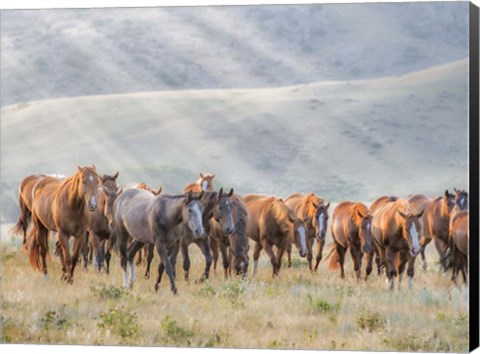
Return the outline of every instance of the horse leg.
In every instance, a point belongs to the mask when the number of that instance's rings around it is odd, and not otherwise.
[[[313,267],[312,263],[313,259],[313,251],[312,251],[314,239],[310,238],[307,233],[306,237],[307,237],[306,243],[307,249],[307,258],[309,270],[313,273],[314,270]]]
[[[209,278],[209,272],[212,262],[212,257],[210,252],[210,248],[208,240],[208,238],[204,238],[206,239],[201,239],[195,242],[200,249],[202,253],[205,258],[205,269],[203,274],[199,280],[199,282],[202,282]]]
[[[146,271],[144,276],[148,279],[150,278],[150,273],[151,265],[154,255],[154,245],[152,244],[148,244],[147,249],[147,258]],[[177,251],[178,253],[178,250]]]
[[[189,259],[188,245],[187,241],[183,238],[179,241],[180,243],[180,247],[182,255],[183,261],[184,278],[187,283],[189,280],[189,271],[191,264],[190,257]]]
[[[58,239],[60,244],[61,250],[61,259],[63,258],[65,268],[64,273],[62,277],[67,283],[71,283],[72,281],[72,276],[71,272],[72,260],[69,248],[68,239],[69,241],[69,235],[67,235],[62,229],[58,229]]]
[[[397,289],[400,290],[401,288],[401,282],[403,278],[403,274],[405,270],[405,267],[409,258],[409,251],[402,251],[398,253],[399,260],[398,258],[398,280]]]
[[[89,232],[90,238],[90,247],[93,249],[95,257],[94,268],[95,269],[100,273],[101,269],[103,261],[103,253],[100,246],[101,241],[97,233],[92,230]]]
[[[367,253],[366,254],[366,270],[365,281],[367,280],[373,269],[373,262],[374,256],[374,252],[373,250]]]
[[[111,240],[112,234],[110,234],[110,237],[102,242],[105,256],[106,274],[109,274],[110,272],[109,267],[110,269],[111,251]]]
[[[354,270],[356,275],[356,279],[358,283],[359,282],[361,277],[361,261],[362,253],[355,245],[351,244],[350,247],[350,252],[354,266]]]
[[[124,279],[123,284],[124,288],[128,289],[130,286],[128,279],[127,262],[127,251],[128,233],[124,230],[117,230],[119,231],[115,231],[116,239],[117,244],[118,242],[118,249],[120,256],[120,263],[123,273],[123,277]],[[111,237],[114,234],[112,233]]]
[[[425,254],[425,249],[427,245],[431,242],[431,238],[423,236],[420,241],[421,251],[422,266],[423,270],[426,270],[427,268],[427,264]]]
[[[224,271],[224,276],[226,280],[228,277],[228,270],[230,265],[228,252],[227,247],[228,247],[225,241],[224,240],[220,240],[219,244],[220,252],[222,255],[222,259]]]
[[[317,250],[315,266],[314,268],[315,272],[317,271],[319,264],[322,259],[323,248],[325,243],[325,239],[323,239],[320,241],[317,240]],[[343,265],[342,268],[343,270]]]
[[[47,265],[46,261],[46,257],[48,250],[48,229],[47,229],[42,225],[38,223],[38,226],[35,226],[36,234],[36,236],[34,235],[37,239],[38,244],[40,249],[40,253],[42,266],[42,271],[44,275],[44,279],[48,279]]]
[[[141,250],[144,246],[146,244],[137,240],[133,240],[133,241],[129,246],[127,252],[127,261],[130,267],[130,273],[129,288],[132,288],[133,286],[134,281],[136,280],[134,268],[135,264],[134,262],[135,256],[139,250]]]
[[[262,245],[258,242],[255,242],[254,246],[253,257],[254,264],[252,274],[252,275],[254,278],[257,272],[259,255],[262,249]]]
[[[71,269],[71,283],[73,283],[73,278],[74,270],[78,261],[79,256],[82,249],[85,243],[86,236],[87,234],[86,232],[82,232],[79,237],[75,238],[73,250],[72,262]]]
[[[160,258],[161,262],[166,270],[168,276],[170,280],[171,286],[171,291],[175,294],[177,293],[177,289],[175,285],[175,282],[173,274],[173,268],[169,258],[167,248],[164,241],[163,241],[158,237],[155,243],[156,248]],[[155,286],[155,291],[158,291],[158,287],[161,279],[160,266],[159,267],[159,272]],[[156,235],[161,236],[163,235]]]
[[[389,289],[393,291],[394,285],[394,277],[396,276],[395,257],[395,251],[394,251],[389,247],[387,247],[385,251],[386,265],[386,271],[388,279],[389,285]]]
[[[283,255],[286,249],[286,243],[284,243],[284,244],[277,247],[277,252],[276,256],[277,264],[277,275],[278,275],[281,268],[281,266]]]
[[[436,248],[440,258],[440,262],[442,267],[445,272],[447,271],[446,261],[445,259],[446,247],[443,241],[437,237],[435,238],[434,239],[434,244]]]
[[[291,257],[292,245],[291,240],[288,244],[286,252],[287,252],[287,256],[288,268],[291,268]]]
[[[278,261],[275,254],[273,250],[273,245],[269,243],[267,239],[265,238],[261,238],[261,243],[263,248],[267,254],[270,259],[272,265],[273,271],[272,275],[274,278],[278,276]]]

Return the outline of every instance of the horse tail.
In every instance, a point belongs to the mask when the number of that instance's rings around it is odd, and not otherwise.
[[[328,270],[335,270],[339,268],[340,267],[339,262],[339,255],[336,246],[334,242],[332,242],[326,247],[330,248],[329,252],[325,258],[324,257],[325,260],[329,258],[330,258],[330,260],[328,266]]]
[[[30,239],[29,252],[29,258],[31,266],[35,269],[40,270],[42,269],[40,259],[40,243],[38,242],[36,229],[34,227],[30,232],[28,236],[29,241]]]
[[[18,201],[19,209],[20,213],[19,218],[15,226],[10,231],[12,235],[20,235],[23,231],[24,235],[24,239],[23,242],[25,245],[26,239],[26,230],[28,226],[30,211],[26,206],[23,200],[21,192],[19,191]]]

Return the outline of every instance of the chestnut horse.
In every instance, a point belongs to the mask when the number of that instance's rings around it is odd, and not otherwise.
[[[177,290],[174,279],[174,271],[168,250],[170,244],[175,243],[175,239],[172,230],[183,221],[198,236],[203,235],[204,231],[202,220],[203,206],[200,200],[203,196],[203,192],[198,196],[193,197],[192,193],[177,195],[160,195],[156,196],[146,190],[134,189],[127,189],[118,196],[113,205],[113,231],[116,235],[124,277],[124,287],[131,288],[135,279],[134,266],[134,258],[137,251],[145,244],[154,244],[161,259],[155,289],[157,291],[160,283],[164,268],[170,280],[172,293],[176,294]],[[128,262],[130,266],[130,280],[126,268]],[[132,243],[127,247],[129,239],[133,239]]]
[[[301,257],[305,257],[307,253],[306,238],[306,227],[304,222],[296,216],[294,212],[287,207],[283,200],[276,197],[251,194],[243,197],[247,210],[248,215],[247,232],[248,237],[255,242],[253,257],[254,262],[253,275],[255,275],[257,271],[259,255],[263,247],[269,257],[273,268],[273,277],[278,276],[281,265],[282,257],[290,241],[294,242],[298,249]],[[277,249],[276,255],[273,250],[274,245]]]
[[[14,235],[18,235],[23,231],[23,248],[26,248],[27,232],[28,227],[31,219],[32,199],[32,193],[34,185],[42,178],[46,176],[45,174],[34,174],[26,177],[22,180],[19,186],[18,197],[18,203],[20,215],[18,220],[11,232]]]
[[[425,247],[433,240],[440,258],[440,263],[446,271],[445,257],[449,244],[449,230],[450,214],[455,206],[455,195],[451,194],[446,190],[443,197],[430,198],[420,194],[409,196],[406,200],[417,210],[424,210],[423,216],[421,220],[422,227],[422,231],[420,243],[422,250],[421,254],[422,260],[422,266],[425,270],[427,266],[424,253]]]
[[[184,193],[187,193],[191,191],[194,192],[209,191],[209,192],[213,191],[213,179],[215,176],[215,174],[205,174],[201,173],[199,174],[200,178],[194,183],[192,183],[188,185],[184,188]]]
[[[294,193],[286,198],[285,203],[296,215],[299,219],[304,220],[307,230],[307,237],[306,241],[307,245],[307,257],[309,269],[311,271],[317,271],[320,262],[322,258],[323,249],[325,244],[325,238],[328,227],[328,210],[330,203],[325,205],[324,200],[318,197],[313,193],[310,193],[304,196],[300,193]],[[313,244],[316,239],[317,243],[317,251],[315,265],[314,269],[312,265],[313,254],[312,250]],[[288,267],[291,267],[291,244],[287,247]]]
[[[48,251],[48,230],[58,232],[58,239],[60,243],[60,258],[62,265],[63,274],[62,278],[69,283],[73,283],[73,273],[82,247],[85,241],[87,229],[91,215],[97,208],[97,192],[99,181],[95,166],[91,167],[78,167],[78,171],[72,176],[62,181],[52,177],[46,177],[36,183],[32,205],[32,223],[34,227],[34,237],[31,243],[30,252],[30,261],[33,267],[43,271],[45,277],[47,276],[46,255]],[[75,237],[73,256],[71,256],[68,242],[70,237]]]
[[[387,275],[390,289],[394,288],[394,278],[398,273],[399,277],[399,288],[406,262],[408,262],[408,267],[407,273],[409,280],[409,286],[411,289],[414,272],[414,261],[421,249],[419,238],[422,232],[419,220],[423,213],[423,209],[419,214],[405,199],[398,199],[393,202],[386,203],[375,212],[372,222],[372,236],[379,250],[382,263],[386,265]]]
[[[461,271],[464,282],[467,285],[467,280],[466,273],[468,270],[469,242],[469,210],[456,210],[452,215],[450,222],[450,246],[448,255],[446,256],[447,262],[447,268],[452,268],[452,282],[457,285],[458,272]]]
[[[374,247],[369,253],[367,257],[367,268],[372,267],[373,259],[374,257],[377,267],[378,275],[380,275],[382,270],[385,266],[382,262],[380,256],[380,252],[374,241]],[[369,210],[373,218],[376,211],[386,204],[396,201],[399,198],[395,196],[381,196],[374,200],[371,204]]]
[[[355,202],[344,201],[337,205],[333,213],[331,229],[332,237],[335,244],[335,252],[329,263],[329,269],[334,269],[340,266],[342,279],[345,277],[344,272],[344,267],[345,253],[349,247],[351,254],[357,279],[360,280],[361,274],[361,268],[363,253],[366,253],[368,258],[372,256],[371,252],[373,249],[371,233],[371,227],[372,217],[367,206],[360,202],[354,203]],[[372,270],[372,262],[367,260],[367,265],[365,279],[366,281]]]
[[[218,257],[218,252],[219,248],[222,255],[225,279],[233,270],[238,275],[245,277],[248,268],[249,260],[248,256],[249,244],[247,234],[247,228],[248,216],[245,204],[239,195],[233,194],[230,198],[232,206],[232,214],[235,231],[229,234],[215,218],[211,220],[210,245],[212,250],[215,270]]]

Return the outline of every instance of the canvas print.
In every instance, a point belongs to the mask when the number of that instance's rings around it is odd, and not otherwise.
[[[1,343],[335,350],[421,352],[467,352],[469,347],[469,296],[469,263],[469,153],[468,149],[469,41],[469,2],[408,2],[396,3],[269,5],[80,9],[1,10]]]

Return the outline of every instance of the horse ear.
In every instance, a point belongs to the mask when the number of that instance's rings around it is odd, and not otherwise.
[[[457,193],[460,191],[458,190],[457,190],[454,186],[454,192]]]
[[[212,180],[215,176],[215,175],[214,173],[212,176]]]
[[[221,187],[219,191],[219,199],[223,194],[223,187]]]
[[[200,172],[199,174],[200,178],[204,179],[202,178],[204,178],[203,173]]]
[[[186,195],[186,202],[189,203],[191,201],[192,197],[192,190],[190,190]]]
[[[206,192],[202,190],[198,198],[198,199],[202,199],[205,193]]]
[[[360,210],[356,209],[356,212],[358,216],[362,219],[365,218],[365,215],[362,214]]]
[[[158,190],[154,191],[154,195],[156,195],[156,196],[161,194],[161,193],[163,189],[163,188],[161,185]]]
[[[234,191],[234,190],[232,187],[229,193],[228,192],[228,197],[231,197],[233,195]]]
[[[420,211],[422,212],[416,214],[415,217],[416,218],[421,218],[425,210]]]
[[[445,192],[445,197],[448,198],[449,196],[448,188]]]
[[[92,165],[92,168],[95,172],[96,170],[96,169],[95,165]]]
[[[77,168],[80,173],[82,170],[82,166],[81,168],[78,164],[77,167]]]
[[[118,171],[112,176],[113,180],[116,180],[118,178],[119,172]]]
[[[398,210],[398,212],[401,216],[401,217],[405,219],[409,216],[403,212],[404,211]]]
[[[316,210],[317,209],[320,207],[320,204],[316,204],[316,203],[312,201],[312,204]]]
[[[330,202],[328,202],[328,203],[325,207],[328,211],[329,205],[330,207]]]

